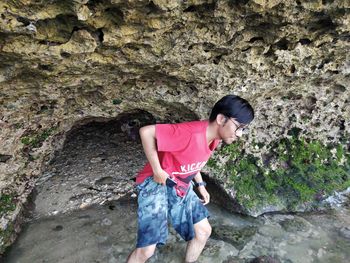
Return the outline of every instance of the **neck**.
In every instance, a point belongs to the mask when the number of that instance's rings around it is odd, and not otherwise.
[[[206,136],[208,144],[209,144],[215,139],[220,139],[220,137],[218,135],[217,127],[216,122],[211,122],[207,121],[209,122],[206,132]]]

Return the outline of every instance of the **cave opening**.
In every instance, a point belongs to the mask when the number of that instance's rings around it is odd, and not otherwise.
[[[144,164],[146,160],[142,148],[138,132],[139,128],[145,125],[155,123],[155,119],[151,113],[141,110],[122,113],[114,119],[96,118],[86,119],[74,125],[72,129],[67,133],[62,149],[56,151],[51,159],[45,167],[41,177],[37,181],[34,193],[35,197],[35,207],[33,213],[34,218],[62,213],[97,204],[101,205],[117,199],[134,197],[134,179],[138,171]]]

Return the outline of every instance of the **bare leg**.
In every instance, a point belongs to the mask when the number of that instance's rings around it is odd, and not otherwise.
[[[188,242],[186,252],[185,262],[195,262],[198,258],[202,251],[211,233],[211,227],[209,223],[207,217],[199,222],[195,224],[194,223],[195,236],[192,240]]]
[[[156,246],[156,244],[148,246],[147,247],[137,248],[128,256],[127,263],[143,263],[147,261],[154,253]]]

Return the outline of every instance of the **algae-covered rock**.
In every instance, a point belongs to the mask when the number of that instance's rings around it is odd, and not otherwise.
[[[288,218],[280,222],[279,223],[285,231],[295,233],[299,231],[306,232],[309,228],[310,230],[310,223],[308,222],[304,219],[300,217],[294,217],[290,219],[288,219]]]
[[[303,211],[315,209],[321,205],[321,201],[326,199],[336,191],[346,190],[350,185],[350,155],[348,149],[341,144],[326,145],[318,141],[301,137],[299,133],[292,133],[297,130],[292,130],[289,137],[277,141],[269,146],[269,152],[264,154],[259,158],[245,152],[242,143],[235,144],[223,147],[214,158],[208,162],[212,177],[216,179],[216,184],[221,184],[227,193],[227,202],[223,202],[228,209],[255,216],[268,212],[282,211],[287,212]]]
[[[212,238],[222,240],[231,244],[239,250],[241,250],[244,246],[244,245],[248,243],[257,231],[257,227],[254,226],[238,227],[223,225],[225,226],[214,226],[212,230],[212,234],[211,236]]]

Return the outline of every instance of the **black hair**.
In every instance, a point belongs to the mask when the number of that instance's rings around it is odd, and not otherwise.
[[[222,114],[227,117],[231,117],[235,119],[242,124],[249,124],[254,118],[254,111],[252,107],[247,100],[235,95],[227,95],[217,101],[212,109],[209,119],[210,122],[214,122],[218,114]]]

